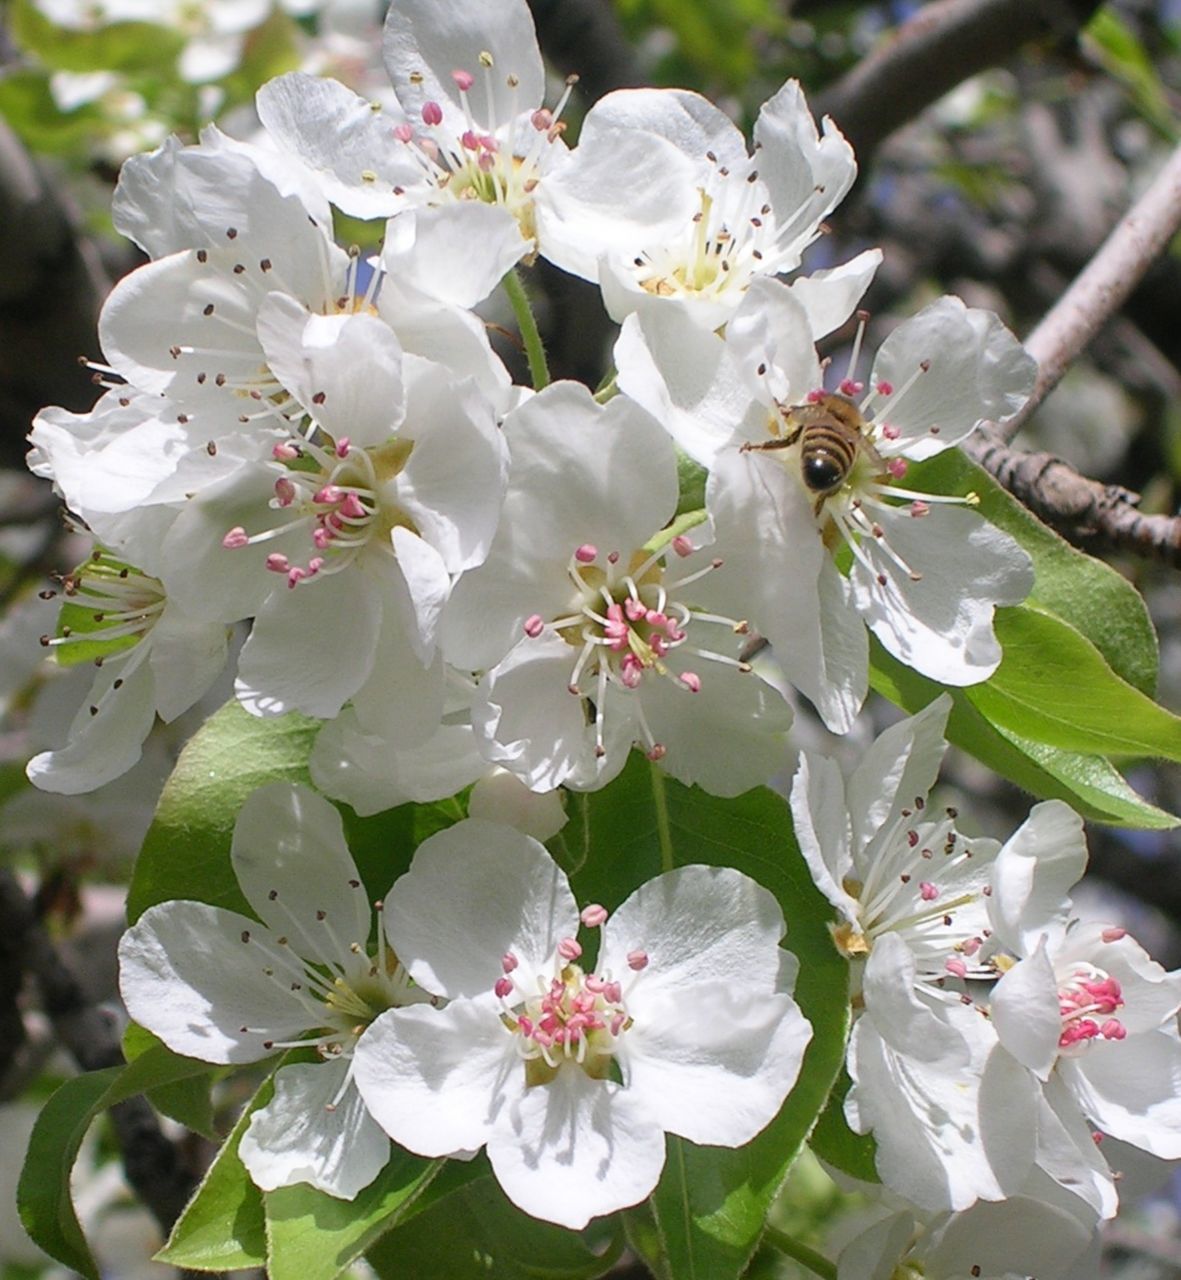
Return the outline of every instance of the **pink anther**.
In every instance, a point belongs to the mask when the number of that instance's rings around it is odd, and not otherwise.
[[[281,477],[275,482],[274,491],[277,503],[282,507],[290,506],[294,502],[297,495],[296,487],[291,480],[285,477]]]
[[[637,972],[641,971],[649,965],[649,957],[647,952],[641,949],[634,949],[628,953],[627,958],[628,967],[633,971]]]
[[[884,439],[892,441],[899,439],[901,436],[901,429],[895,425],[887,423],[881,425],[881,433]]]
[[[647,617],[649,611],[642,601],[633,597],[629,597],[624,601],[623,608],[626,617],[633,622],[642,620]]]
[[[327,505],[337,505],[345,495],[345,491],[337,485],[329,484],[324,486],[313,495],[313,500],[316,504]]]
[[[690,556],[696,549],[690,538],[684,535],[679,535],[674,537],[671,543],[671,547],[676,555],[683,558]]]
[[[507,977],[501,977],[495,982],[494,991],[498,998],[504,999],[511,995],[514,989],[512,981]]]
[[[519,959],[512,953],[506,953],[502,956],[501,965],[503,973],[507,975],[515,971],[519,965]]]
[[[413,127],[408,123],[402,123],[395,127],[393,132],[396,139],[404,143],[408,143],[412,141],[414,134]]]
[[[468,71],[458,69],[451,72],[453,80],[461,92],[468,92],[474,83],[474,76]]]
[[[928,881],[920,882],[919,890],[921,899],[925,902],[935,901],[940,895],[940,891],[936,885]]]
[[[847,397],[853,397],[860,394],[864,389],[864,383],[846,377],[840,384],[839,387],[840,392]]]
[[[1100,1033],[1104,1039],[1121,1041],[1125,1039],[1127,1035],[1127,1031],[1124,1025],[1117,1019],[1112,1018],[1104,1022],[1100,1029]]]
[[[235,526],[224,535],[222,542],[223,547],[230,549],[238,549],[249,544],[250,540],[244,528],[240,526]]]
[[[1105,943],[1113,943],[1120,940],[1126,936],[1127,931],[1120,927],[1110,927],[1102,930],[1101,935],[1101,940]]]
[[[428,126],[437,126],[441,124],[443,119],[443,113],[439,103],[432,101],[427,101],[423,106],[421,111],[423,122]]]
[[[967,966],[963,960],[957,957],[949,957],[945,963],[945,967],[948,972],[961,979],[965,978],[967,973]]]
[[[908,468],[908,463],[906,459],[900,457],[896,457],[889,460],[887,464],[887,470],[892,477],[896,479],[900,479],[906,475]]]
[[[823,388],[817,388],[809,391],[805,397],[807,402],[814,404],[822,402],[827,394]]]
[[[608,912],[601,904],[593,903],[586,906],[580,914],[580,919],[583,925],[588,928],[599,928],[605,923],[608,917]]]
[[[930,508],[929,504],[921,500],[916,500],[911,504],[910,511],[910,516],[914,518],[919,518],[927,516],[930,512]]]
[[[571,962],[578,959],[582,954],[582,948],[575,938],[565,938],[559,942],[557,950],[560,958],[567,962]]]
[[[266,557],[265,565],[267,569],[273,572],[282,573],[286,574],[290,567],[289,561],[287,556],[281,553],[272,553]]]
[[[878,394],[884,396],[891,396],[894,392],[894,387],[892,383],[883,379],[876,384],[875,389]]]
[[[341,437],[337,443],[335,449],[336,457],[343,459],[348,457],[351,447],[351,442],[349,437]]]
[[[541,615],[537,614],[533,614],[526,619],[523,625],[524,633],[530,638],[536,638],[541,635],[544,629],[545,622]]]
[[[687,671],[681,674],[679,678],[681,684],[691,692],[696,693],[700,692],[702,682],[700,678],[696,673]]]
[[[278,461],[291,461],[297,459],[301,456],[297,447],[292,444],[286,442],[282,442],[274,445],[272,449],[272,457]]]
[[[533,112],[530,118],[532,126],[539,132],[547,132],[552,126],[554,122],[552,114],[549,110],[543,107]]]
[[[582,544],[575,550],[574,557],[579,563],[585,564],[589,564],[594,562],[598,555],[597,547],[592,544]]]

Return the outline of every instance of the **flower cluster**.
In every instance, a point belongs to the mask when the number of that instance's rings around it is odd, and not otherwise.
[[[276,782],[252,793],[235,824],[232,861],[242,893],[259,920],[199,902],[171,901],[148,908],[120,944],[121,990],[130,1014],[178,1053],[221,1064],[249,1063],[288,1049],[311,1052],[278,1068],[272,1100],[253,1113],[238,1150],[253,1179],[264,1190],[306,1181],[334,1196],[350,1199],[377,1176],[389,1157],[388,1135],[411,1151],[437,1157],[487,1149],[495,1174],[511,1199],[530,1214],[573,1227],[649,1195],[665,1162],[664,1132],[708,1144],[737,1147],[773,1120],[795,1081],[812,1031],[791,996],[795,967],[778,945],[786,925],[773,895],[734,869],[687,865],[646,883],[611,914],[595,903],[579,912],[564,874],[537,840],[500,824],[470,818],[425,840],[383,901],[374,940],[371,911],[334,807],[305,788]],[[584,961],[579,924],[602,933],[593,967]]]
[[[844,1107],[854,1129],[873,1133],[882,1183],[930,1215],[968,1209],[977,1202],[1025,1198],[1093,1223],[1117,1211],[1116,1179],[1100,1148],[1108,1136],[1164,1159],[1181,1159],[1181,1034],[1181,972],[1166,973],[1120,927],[1074,920],[1068,891],[1084,872],[1087,857],[1081,820],[1059,800],[1040,803],[1008,842],[966,838],[955,829],[955,811],[931,813],[925,803],[945,748],[942,736],[951,702],[943,695],[921,714],[884,732],[846,780],[832,760],[804,755],[793,783],[791,802],[797,836],[816,882],[838,912],[832,941],[853,964],[858,1015],[848,1045],[847,1068],[853,1083]]]
[[[263,136],[248,144],[209,128],[194,147],[172,142],[123,166],[113,219],[151,260],[117,284],[100,317],[102,398],[87,415],[47,408],[35,421],[30,466],[51,480],[97,546],[64,582],[62,624],[43,643],[100,667],[66,742],[28,767],[39,788],[82,793],[130,768],[156,716],[174,720],[226,670],[230,627],[250,623],[236,666],[236,700],[262,721],[295,712],[320,722],[308,769],[318,791],[364,815],[472,791],[463,821],[426,839],[374,914],[330,801],[286,782],[263,786],[240,811],[230,859],[250,916],[194,901],[161,902],[139,917],[121,944],[122,991],[130,1013],[178,1053],[225,1065],[289,1053],[241,1139],[240,1158],[264,1190],[304,1181],[347,1200],[377,1177],[394,1142],[423,1157],[464,1156],[482,1148],[511,1201],[568,1228],[644,1199],[659,1180],[667,1132],[704,1145],[740,1146],[769,1125],[797,1080],[812,1030],[792,998],[795,969],[778,900],[734,867],[680,866],[641,886],[614,910],[577,906],[566,877],[540,843],[561,828],[563,795],[607,788],[637,747],[660,773],[728,799],[783,771],[797,693],[837,732],[849,730],[868,692],[869,631],[895,659],[946,687],[984,682],[1001,662],[993,612],[1030,592],[1030,558],[965,498],[925,492],[908,469],[1021,408],[1033,384],[1034,362],[995,316],[944,297],[899,326],[863,361],[864,315],[837,377],[816,345],[850,323],[881,257],[876,250],[812,275],[799,267],[857,172],[850,147],[828,120],[818,131],[797,84],[784,85],[759,111],[752,148],[717,107],[683,90],[619,90],[593,106],[567,144],[569,85],[552,101],[525,0],[395,0],[384,33],[393,94],[381,105],[302,72],[276,79],[258,95]],[[958,1213],[1057,1215],[1083,1237],[1116,1207],[1115,1184],[1090,1128],[1164,1157],[1181,1157],[1179,975],[1164,974],[1121,930],[1071,923],[1066,892],[1084,868],[1081,822],[1059,801],[1043,803],[1005,846],[959,834],[953,813],[928,813],[949,704],[946,696],[881,737],[847,780],[831,759],[802,758],[790,806],[805,863],[836,914],[831,938],[855,976],[846,1119],[875,1138],[881,1180],[910,1205],[843,1265],[876,1248],[917,1269],[973,1234]],[[596,285],[621,330],[602,389],[550,379],[518,270],[541,258]],[[535,385],[515,385],[478,312],[501,287],[517,316]],[[378,249],[339,246],[333,212],[382,221]]]

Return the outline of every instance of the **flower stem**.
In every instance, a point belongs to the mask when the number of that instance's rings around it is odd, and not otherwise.
[[[674,854],[668,810],[664,775],[654,761],[650,766],[653,799],[661,857],[661,871],[671,871],[675,868]]]
[[[821,1254],[784,1232],[768,1225],[764,1233],[764,1241],[782,1253],[790,1257],[824,1280],[837,1280],[837,1266]]]
[[[524,345],[534,389],[540,391],[551,382],[544,348],[528,298],[519,274],[514,267],[503,277],[502,284],[515,316]]]

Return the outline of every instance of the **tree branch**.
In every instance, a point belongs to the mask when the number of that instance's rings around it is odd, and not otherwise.
[[[817,114],[830,114],[853,146],[863,171],[868,168],[876,149],[888,136],[956,86],[981,71],[1005,63],[1021,46],[1034,40],[1072,38],[1100,6],[1101,0],[936,0],[923,8],[893,35],[817,99]]]
[[[1061,379],[1066,370],[1120,307],[1181,226],[1181,147],[1177,147],[1151,185],[1116,226],[1096,254],[1024,343],[1040,366],[1032,395],[1020,412],[995,432],[1001,440],[1010,441]]]
[[[1024,453],[1009,446],[992,425],[977,431],[964,445],[965,452],[1038,517],[1069,539],[1095,548],[1122,551],[1162,561],[1181,569],[1181,516],[1143,515],[1138,509],[1140,496],[1120,486],[1107,484],[1084,477],[1066,461],[1046,452]]]
[[[112,1019],[89,1001],[78,979],[63,961],[15,876],[0,868],[0,932],[9,954],[20,954],[25,971],[34,977],[41,994],[42,1004],[59,1040],[83,1071],[123,1064],[124,1058]],[[134,1097],[111,1108],[111,1117],[128,1181],[167,1234],[197,1185],[193,1172],[185,1167],[174,1145],[165,1137],[146,1098]]]

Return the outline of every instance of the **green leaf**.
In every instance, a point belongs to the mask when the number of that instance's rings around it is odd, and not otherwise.
[[[445,1164],[440,1160],[424,1160],[394,1147],[391,1159],[376,1180],[350,1201],[334,1198],[306,1184],[284,1188],[264,1194],[270,1280],[331,1280],[395,1225],[411,1203],[426,1189]]]
[[[270,1078],[264,1082],[242,1114],[171,1233],[157,1259],[182,1269],[218,1272],[264,1266],[267,1257],[262,1193],[255,1187],[237,1152],[253,1111],[266,1104],[273,1092]]]
[[[123,22],[100,26],[92,31],[70,30],[57,25],[41,14],[30,0],[13,0],[9,7],[12,36],[17,45],[36,54],[44,64],[52,69],[78,72],[156,70],[171,71],[184,43],[184,36],[172,28],[139,22]]]
[[[440,1198],[408,1222],[384,1236],[366,1256],[379,1276],[399,1280],[520,1280],[531,1276],[549,1280],[588,1280],[610,1269],[622,1249],[622,1239],[615,1220],[602,1219],[585,1233],[577,1233],[528,1217],[509,1202],[492,1177],[485,1175]]]
[[[98,107],[88,104],[68,113],[61,112],[52,96],[47,75],[40,70],[20,69],[0,76],[0,117],[15,131],[30,150],[51,155],[87,155],[97,134],[101,136],[107,127],[105,117]]]
[[[578,799],[584,811],[573,816],[572,827],[582,819],[583,847],[572,849],[569,837],[564,856],[584,860],[572,880],[578,899],[616,905],[628,892],[663,869],[695,863],[732,866],[756,879],[777,896],[789,925],[785,943],[801,960],[796,998],[814,1028],[799,1080],[778,1116],[752,1142],[739,1149],[700,1147],[670,1136],[665,1172],[652,1198],[671,1274],[679,1280],[711,1280],[741,1275],[758,1242],[766,1212],[823,1106],[843,1062],[849,1022],[848,966],[834,948],[828,928],[833,910],[814,885],[796,844],[788,806],[782,798],[762,788],[732,800],[722,800],[669,780],[635,752],[625,772],[606,789]]]
[[[1059,798],[1070,804],[1085,818],[1107,824],[1149,829],[1168,829],[1178,825],[1178,819],[1142,799],[1108,761],[1099,756],[1067,750],[1032,741],[1009,729],[991,724],[977,709],[964,689],[948,689],[953,701],[947,729],[947,739],[1037,798]],[[898,663],[871,637],[870,683],[872,687],[913,715],[946,690]]]
[[[249,794],[264,783],[277,780],[308,782],[306,763],[320,723],[296,714],[264,719],[251,716],[233,701],[219,710],[188,743],[166,785],[137,863],[128,896],[128,916],[132,924],[147,907],[172,899],[191,899],[249,913],[230,866],[229,852],[236,815]]]
[[[105,1109],[151,1088],[207,1071],[209,1065],[175,1055],[162,1047],[149,1049],[127,1066],[109,1068],[67,1080],[51,1097],[38,1115],[20,1179],[17,1198],[21,1219],[31,1238],[48,1254],[92,1280],[100,1279],[75,1213],[70,1194],[69,1177],[85,1134],[96,1117]]]
[[[862,1182],[875,1183],[880,1182],[875,1163],[876,1144],[871,1134],[857,1134],[851,1130],[844,1116],[844,1100],[852,1082],[843,1068],[809,1140],[811,1148],[829,1164]]]
[[[1047,613],[1023,607],[997,610],[995,630],[1004,650],[1003,662],[988,682],[967,689],[968,698],[993,725],[1049,746],[1089,753],[1181,759],[1181,721],[1114,673],[1100,652],[1070,625]]]
[[[212,1140],[220,1140],[214,1124],[211,1088],[214,1079],[221,1069],[207,1064],[204,1071],[146,1090],[146,1096],[156,1110],[192,1131]],[[168,1055],[181,1061],[191,1061],[174,1054],[150,1032],[134,1023],[129,1023],[123,1037],[123,1052],[129,1063],[151,1050],[160,1055]]]
[[[1096,647],[1117,674],[1149,697],[1155,693],[1159,656],[1155,633],[1143,598],[1117,571],[1074,548],[1042,523],[956,448],[948,450],[929,461],[911,466],[906,484],[931,492],[964,495],[975,491],[980,500],[978,509],[983,516],[1016,539],[1032,557],[1036,582],[1028,602],[1065,620]]]

